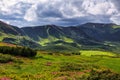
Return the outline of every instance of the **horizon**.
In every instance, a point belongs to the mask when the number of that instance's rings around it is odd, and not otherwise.
[[[119,26],[120,25],[118,25],[114,23],[100,23],[88,22],[82,24],[74,25],[70,25],[66,26],[62,25],[48,24],[40,25],[34,25],[22,26],[18,26],[10,24],[4,21],[0,20],[2,22],[11,26],[14,26],[19,28],[30,27],[35,27],[46,26],[50,26],[54,25],[52,26],[65,27],[74,27],[83,25],[88,24],[100,24],[107,25],[111,24]]]

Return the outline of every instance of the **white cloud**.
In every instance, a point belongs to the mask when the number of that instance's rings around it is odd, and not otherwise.
[[[26,11],[26,13],[24,17],[25,20],[30,21],[37,21],[38,20],[36,12],[37,7],[36,6],[36,5],[32,5],[32,7]]]
[[[119,5],[120,1],[118,0],[0,0],[0,19],[2,19],[15,25],[25,26],[28,25],[38,25],[47,24],[68,25],[73,25],[88,22],[109,22],[109,23],[113,22],[117,24],[120,24],[120,17],[119,12],[120,14],[120,9]],[[20,23],[22,23],[25,22],[25,24],[20,25]]]

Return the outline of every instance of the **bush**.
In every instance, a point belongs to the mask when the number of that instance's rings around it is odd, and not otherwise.
[[[120,74],[115,73],[108,69],[104,70],[97,70],[99,71],[95,70],[91,70],[90,75],[88,78],[88,80],[120,80]]]
[[[0,63],[5,63],[13,61],[13,60],[12,56],[8,55],[6,55],[0,54]]]
[[[62,65],[60,67],[60,71],[78,71],[83,70],[83,65],[79,64],[71,63],[66,62],[62,63]]]
[[[37,52],[35,50],[25,47],[11,47],[5,46],[1,46],[0,49],[0,53],[13,55],[17,56],[28,57],[32,57],[36,56]]]
[[[73,55],[81,55],[81,53],[79,52],[72,52]]]

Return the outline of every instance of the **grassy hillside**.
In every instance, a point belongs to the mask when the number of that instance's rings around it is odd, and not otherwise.
[[[120,28],[120,26],[118,25],[114,25],[113,28],[116,29]]]
[[[0,42],[0,46],[7,46],[12,47],[16,47],[16,45],[8,43]]]
[[[116,56],[118,54],[113,54],[112,52],[100,51],[87,50],[84,50],[80,51],[81,55],[86,56]]]
[[[7,24],[2,22],[0,22],[0,52],[0,80],[120,80],[120,54],[116,54],[120,52],[120,26],[119,26],[112,24],[87,23],[79,26],[69,27],[61,27],[53,25],[40,26],[34,27],[18,28]],[[37,49],[42,51],[38,51],[36,56],[36,50],[33,50],[29,48],[26,48],[29,47]],[[24,46],[28,46],[27,47],[20,47],[16,47],[16,45]],[[2,46],[9,46],[7,47],[1,47]]]
[[[120,63],[119,65],[120,60],[119,56],[109,52],[97,51],[80,51],[82,55],[78,55],[66,56],[63,54],[56,55],[58,54],[56,53],[51,53],[44,51],[38,51],[37,57],[29,59],[31,58],[16,57],[12,57],[12,59],[10,62],[6,63],[0,63],[0,79],[5,79],[22,80],[27,80],[25,79],[34,80],[71,80],[97,80],[95,79],[100,80],[100,79],[107,80],[113,80],[114,77],[114,80],[118,80],[120,79],[120,75],[117,73],[120,73]],[[2,57],[6,56],[8,55],[5,55]],[[1,55],[0,58],[1,60]],[[101,74],[103,75],[98,75]],[[89,52],[89,56],[88,54]]]
[[[92,50],[90,49],[99,50],[103,50],[112,51],[118,53],[120,53],[120,37],[119,39],[120,31],[120,26],[113,24],[108,24],[92,23],[88,23],[81,25],[77,26],[61,27],[63,26],[50,25],[27,27],[19,28],[5,23],[1,21],[0,22],[0,42],[5,42],[28,47],[40,49],[56,51],[60,51],[62,46],[63,47],[65,48],[61,51],[64,52],[66,48],[67,52],[69,49],[70,53],[74,48],[74,50],[79,49],[85,49]],[[57,45],[57,49],[55,48]],[[72,49],[72,50],[70,49],[71,47]]]

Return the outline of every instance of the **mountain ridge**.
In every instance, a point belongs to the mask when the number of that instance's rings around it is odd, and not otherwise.
[[[60,26],[52,25],[39,26],[31,27],[26,27],[20,28],[13,26],[9,25],[5,23],[0,22],[0,27],[5,27],[5,29],[0,29],[0,32],[8,36],[6,37],[5,38],[3,34],[3,39],[1,39],[1,41],[11,43],[18,44],[24,46],[26,46],[34,48],[41,48],[41,46],[45,47],[52,46],[70,46],[78,48],[78,47],[81,48],[81,46],[87,46],[85,47],[91,46],[95,48],[96,46],[105,47],[106,42],[113,43],[120,43],[120,37],[119,39],[120,31],[120,27],[119,25],[111,24],[113,23],[108,24],[98,23],[88,23],[77,26],[64,27]],[[7,30],[7,32],[2,32],[2,30]],[[9,36],[11,35],[15,37],[13,37]],[[109,45],[109,44],[107,46],[111,47]]]

